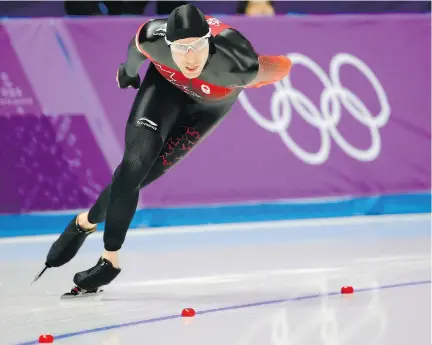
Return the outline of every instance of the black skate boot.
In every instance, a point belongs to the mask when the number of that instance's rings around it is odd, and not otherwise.
[[[76,273],[73,280],[76,285],[69,293],[66,293],[61,296],[62,299],[79,297],[84,296],[93,296],[103,291],[100,288],[112,282],[118,275],[122,270],[114,267],[110,261],[106,259],[101,257],[95,266],[85,271],[80,272]]]
[[[82,229],[78,224],[77,217],[74,217],[60,236],[52,245],[48,253],[46,260],[45,267],[35,278],[33,282],[37,281],[48,268],[55,267],[59,267],[67,263],[75,256],[83,244],[86,238],[96,230],[96,227],[89,230]]]

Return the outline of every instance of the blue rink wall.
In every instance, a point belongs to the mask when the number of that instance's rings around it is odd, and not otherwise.
[[[131,224],[131,228],[154,228],[172,226],[188,226],[206,224],[214,224],[267,221],[306,219],[334,217],[343,217],[368,215],[414,214],[431,212],[431,193],[413,193],[411,194],[398,194],[356,198],[334,198],[330,200],[320,199],[303,201],[301,200],[266,203],[204,206],[196,207],[166,208],[151,208],[138,210]],[[0,237],[52,234],[60,233],[77,211],[58,213],[37,213],[14,215],[0,215]],[[99,228],[100,232],[103,228],[103,224]]]

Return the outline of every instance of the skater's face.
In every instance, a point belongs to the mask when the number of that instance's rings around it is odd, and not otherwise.
[[[200,37],[195,37],[187,38],[175,41],[170,45],[173,60],[179,68],[183,75],[190,79],[197,78],[201,73],[205,65],[209,55],[209,45],[208,36]]]

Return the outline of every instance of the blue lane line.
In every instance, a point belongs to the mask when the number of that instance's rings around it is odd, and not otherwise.
[[[290,298],[258,302],[233,306],[210,309],[196,312],[197,315],[213,313],[241,309],[256,307],[265,305],[278,304],[297,301],[315,299],[322,297],[327,297],[340,295],[340,292],[331,292],[324,294],[317,294],[307,295]],[[128,327],[143,324],[154,323],[181,318],[180,313],[175,315],[172,315],[125,323],[112,325],[90,329],[69,333],[62,334],[53,336],[55,340],[67,338],[115,329]],[[424,281],[420,281],[386,285],[368,288],[355,289],[355,293],[394,288],[430,284],[432,280],[426,280]],[[29,342],[19,343],[16,345],[34,345],[39,344],[38,340],[34,340]]]

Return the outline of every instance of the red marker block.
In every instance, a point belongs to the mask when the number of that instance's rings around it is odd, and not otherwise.
[[[182,310],[182,316],[185,317],[191,317],[195,316],[195,310],[192,308],[186,308]]]
[[[44,344],[48,344],[53,343],[54,339],[55,338],[51,335],[41,335],[39,338],[39,343]]]
[[[354,290],[352,286],[343,286],[341,289],[341,293],[344,294],[353,294],[354,292]]]

